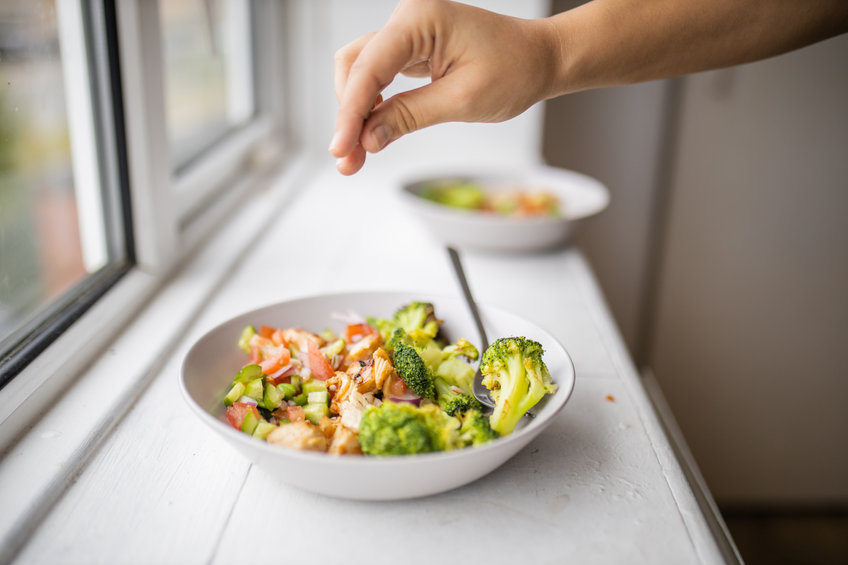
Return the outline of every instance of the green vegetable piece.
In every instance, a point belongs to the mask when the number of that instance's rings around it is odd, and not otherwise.
[[[234,383],[239,382],[248,382],[261,377],[262,371],[260,366],[255,364],[251,364],[242,368],[236,375],[233,380]]]
[[[459,432],[462,443],[467,446],[477,446],[491,441],[498,438],[499,434],[491,428],[489,420],[482,412],[476,409],[470,409],[459,417],[462,423]]]
[[[433,443],[426,423],[411,404],[385,402],[379,407],[370,407],[365,410],[360,421],[360,431],[359,438],[362,449],[365,454],[382,456],[389,455],[400,455],[424,453],[434,451]]]
[[[322,418],[329,415],[329,408],[326,402],[320,403],[308,403],[304,408],[304,417],[313,424],[318,425]]]
[[[298,375],[293,375],[291,378],[291,385],[295,387],[296,389],[300,389],[303,383],[303,379]]]
[[[265,383],[264,392],[261,404],[265,408],[272,411],[281,405],[284,399],[284,392],[276,386],[269,383]]]
[[[320,391],[312,392],[308,393],[307,398],[307,404],[327,404],[329,401],[329,395],[327,391]]]
[[[408,403],[385,401],[380,407],[372,406],[366,409],[361,418],[359,439],[364,453],[371,455],[392,455],[413,454],[454,449],[463,446],[459,435],[460,421],[456,418],[447,415],[437,406],[432,404],[418,407]]]
[[[308,398],[308,393],[304,392],[303,392],[296,396],[292,399],[295,403],[296,405],[300,406],[304,406],[307,404]]]
[[[259,378],[248,382],[245,387],[244,395],[257,401],[258,402],[263,400],[264,393],[263,380]]]
[[[252,410],[246,412],[245,416],[242,422],[241,429],[244,432],[250,435],[252,435],[258,425],[261,419],[257,417]]]
[[[270,433],[270,432],[279,427],[271,423],[263,420],[264,421],[259,422],[252,433],[252,436],[261,440],[265,440]]]
[[[398,375],[410,389],[420,396],[429,399],[435,399],[436,395],[434,381],[424,361],[415,348],[408,340],[401,329],[396,329],[391,342],[393,350],[393,362]]]
[[[244,383],[236,382],[232,387],[224,399],[225,405],[230,406],[237,401],[242,397],[244,393],[245,387]]]
[[[391,352],[392,348],[391,341],[395,331],[399,329],[416,339],[434,339],[438,334],[442,321],[436,318],[433,304],[428,302],[414,301],[398,309],[391,319],[367,318],[367,322],[378,330],[386,345],[386,351]]]
[[[318,379],[311,379],[311,380],[304,382],[302,386],[302,392],[307,394],[313,392],[326,392],[327,390],[325,382]]]
[[[332,360],[335,356],[341,353],[345,349],[346,342],[342,337],[336,340],[329,343],[325,346],[320,349],[320,350],[328,360]]]
[[[297,387],[292,384],[288,383],[282,383],[276,386],[284,396],[282,397],[286,400],[292,399],[297,393]]]
[[[442,183],[431,186],[421,193],[423,197],[441,204],[452,207],[464,209],[478,209],[483,206],[485,199],[485,193],[480,185],[469,182],[454,181],[449,183]]]
[[[238,342],[238,347],[244,351],[249,354],[251,349],[249,343],[250,339],[257,333],[255,329],[252,325],[248,325],[243,329]]]
[[[543,349],[539,343],[524,337],[499,338],[487,349],[482,358],[480,367],[483,375],[483,385],[488,388],[496,406],[490,418],[491,427],[501,435],[506,435],[512,432],[523,415],[546,395],[554,393],[556,389],[548,370],[542,359]]]
[[[449,415],[454,416],[462,414],[469,410],[482,410],[482,406],[476,398],[469,394],[463,391],[460,387],[450,384],[442,378],[436,378],[435,383],[437,394],[437,400],[440,407]]]

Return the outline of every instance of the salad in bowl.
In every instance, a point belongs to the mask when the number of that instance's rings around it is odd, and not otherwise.
[[[256,439],[285,448],[341,455],[392,456],[456,450],[481,445],[513,432],[522,417],[546,395],[557,391],[544,361],[542,344],[522,336],[497,339],[483,354],[479,365],[496,406],[490,415],[472,394],[475,369],[470,363],[481,358],[478,348],[462,337],[452,344],[442,338],[441,325],[432,302],[414,301],[399,307],[390,318],[370,318],[346,324],[341,334],[328,329],[318,333],[294,327],[244,326],[237,344],[245,354],[245,365],[238,370],[224,399],[227,421],[233,428]]]
[[[477,304],[488,335],[528,337],[503,339],[481,352],[466,338],[478,335],[462,297],[433,295],[419,292],[361,291],[317,295],[287,300],[239,314],[210,329],[192,344],[183,361],[179,385],[189,408],[206,427],[249,460],[259,470],[284,483],[323,495],[362,500],[393,500],[437,494],[465,485],[486,475],[514,456],[557,420],[575,385],[574,365],[562,345],[547,331],[521,316],[489,305]],[[501,404],[501,413],[481,409],[465,387],[479,364],[490,367],[489,384]],[[547,371],[538,370],[541,381],[503,379],[511,363],[532,364],[537,352]],[[541,398],[532,408],[533,417],[522,416],[517,397],[529,403],[542,390]],[[518,350],[523,356],[507,356]]]

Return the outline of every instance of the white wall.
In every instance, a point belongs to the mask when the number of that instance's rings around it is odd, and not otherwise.
[[[693,76],[686,79],[678,140],[678,158],[673,170],[671,198],[651,364],[714,494],[722,501],[740,504],[765,502],[795,504],[848,502],[848,292],[848,35],[767,61]]]
[[[606,182],[614,196],[610,208],[584,232],[581,241],[627,341],[643,366],[651,366],[716,499],[727,505],[835,505],[848,501],[848,334],[848,35],[766,61],[679,79],[582,93],[548,102],[544,154],[550,163],[587,172]],[[553,8],[562,10],[580,2],[558,1]]]

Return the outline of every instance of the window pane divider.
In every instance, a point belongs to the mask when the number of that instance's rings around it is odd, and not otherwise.
[[[179,236],[178,214],[173,204],[171,172],[166,124],[163,62],[157,1],[134,0],[116,3],[123,88],[130,187],[137,262],[141,268],[154,273],[165,273],[176,262]]]

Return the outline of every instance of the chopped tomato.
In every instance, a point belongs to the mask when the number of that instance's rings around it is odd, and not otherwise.
[[[272,336],[275,330],[276,329],[265,325],[261,325],[258,334],[260,336],[267,339],[271,339]]]
[[[376,329],[366,323],[359,323],[353,324],[347,326],[344,333],[344,338],[348,344],[356,343],[364,337],[370,335],[378,333]]]
[[[251,404],[239,402],[234,402],[233,405],[228,407],[226,412],[227,418],[231,426],[240,431],[242,426],[243,421],[247,412],[253,412],[257,419],[262,419],[256,407]]]
[[[409,394],[409,390],[407,386],[404,381],[400,378],[392,378],[389,385],[389,394],[392,396],[401,398],[406,396]]]
[[[290,363],[291,357],[290,351],[283,345],[272,347],[266,347],[261,350],[263,359],[259,364],[264,374],[268,375],[272,375]]]
[[[314,377],[320,380],[325,381],[334,375],[334,371],[324,355],[317,346],[313,340],[308,340],[308,356],[310,368]]]
[[[294,370],[287,370],[282,375],[272,378],[267,376],[265,379],[266,382],[274,386],[278,385],[282,383],[291,383],[292,374],[294,374]]]
[[[276,329],[271,336],[271,340],[277,345],[287,345],[283,337],[283,333],[280,329]]]
[[[292,422],[301,421],[305,419],[305,411],[303,407],[299,406],[288,406],[286,413],[286,417]]]

